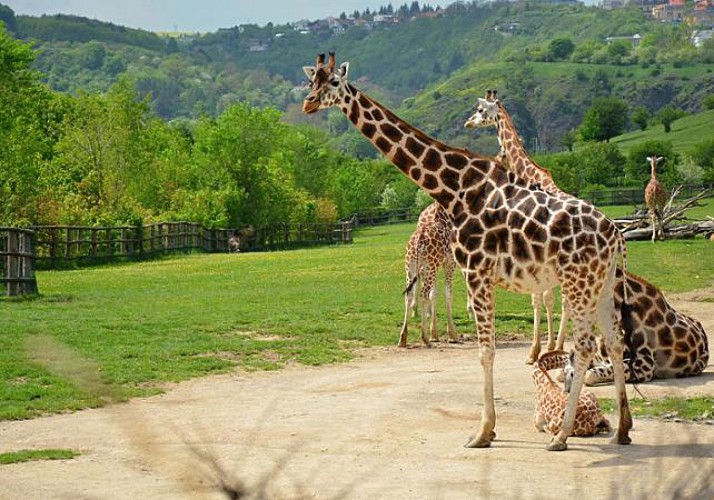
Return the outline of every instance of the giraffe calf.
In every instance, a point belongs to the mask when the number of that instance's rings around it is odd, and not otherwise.
[[[533,366],[533,378],[536,389],[536,400],[534,418],[534,424],[537,429],[542,432],[548,431],[555,436],[559,432],[563,424],[564,413],[568,402],[569,394],[553,381],[547,371],[564,367],[569,359],[569,354],[565,351],[557,350],[548,352],[540,356]],[[602,413],[597,399],[593,393],[583,389],[578,398],[574,427],[571,436],[592,436],[598,433],[611,431],[610,423]]]

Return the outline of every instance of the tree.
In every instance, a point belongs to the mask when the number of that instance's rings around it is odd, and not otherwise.
[[[579,130],[582,139],[586,141],[607,141],[611,138],[622,133],[624,131],[628,121],[628,107],[625,101],[619,98],[613,97],[600,97],[594,99],[592,106],[586,112],[584,118]]]
[[[650,118],[650,114],[648,110],[644,106],[640,106],[635,109],[632,114],[632,120],[642,131],[646,130]]]
[[[714,109],[714,94],[709,95],[703,99],[702,104],[703,108],[706,110],[710,110]]]
[[[560,142],[561,145],[567,148],[568,151],[572,151],[575,144],[577,140],[577,135],[574,129],[569,130],[561,137]]]
[[[657,121],[664,125],[664,133],[669,133],[671,130],[671,126],[673,122],[682,117],[687,115],[683,110],[674,108],[671,104],[661,109],[656,115]]]
[[[568,38],[556,38],[551,41],[548,47],[548,53],[549,59],[555,61],[569,59],[575,48],[575,44]]]

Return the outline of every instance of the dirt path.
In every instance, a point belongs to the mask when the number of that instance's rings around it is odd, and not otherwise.
[[[33,462],[0,466],[0,499],[150,498],[154,499],[225,498],[216,489],[218,468],[232,485],[239,478],[253,492],[263,493],[265,498],[569,498],[578,493],[590,498],[671,498],[678,487],[685,498],[695,493],[694,478],[704,479],[714,492],[714,425],[637,420],[631,435],[634,444],[625,447],[609,444],[609,437],[570,438],[567,453],[545,452],[549,436],[535,431],[532,425],[534,391],[524,345],[499,346],[496,357],[497,439],[489,450],[463,449],[468,437],[476,431],[480,414],[481,371],[474,343],[430,349],[390,349],[366,350],[357,362],[321,368],[292,367],[279,372],[215,376],[183,383],[161,396],[112,407],[26,421],[0,423],[0,452],[28,448],[73,448],[83,453],[73,460]],[[682,380],[656,382],[639,386],[645,396],[714,394],[714,365],[712,361],[703,376]],[[711,338],[714,331],[714,303],[701,301],[702,296],[714,297],[714,290],[683,295],[672,301],[678,309],[701,319]],[[594,392],[611,396],[612,387],[601,387]]]

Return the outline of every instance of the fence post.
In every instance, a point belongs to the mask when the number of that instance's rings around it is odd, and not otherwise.
[[[0,230],[0,254],[3,258],[3,272],[0,283],[5,283],[6,295],[13,296],[32,294],[38,294],[38,289],[35,274],[34,231],[25,229],[4,228]]]

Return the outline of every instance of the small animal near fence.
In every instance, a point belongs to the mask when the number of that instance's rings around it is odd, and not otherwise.
[[[38,290],[35,273],[34,231],[27,229],[0,227],[0,291],[9,296],[13,296],[37,294]]]
[[[198,223],[182,222],[166,222],[139,226],[101,227],[61,226],[34,226],[36,260],[39,268],[48,269],[67,267],[83,263],[95,263],[126,260],[139,260],[161,254],[181,251],[228,252],[232,250],[229,241],[237,230],[207,228]],[[251,239],[241,243],[241,250],[264,251],[287,249],[299,247],[352,242],[352,225],[349,221],[332,224],[279,224],[257,229]]]

